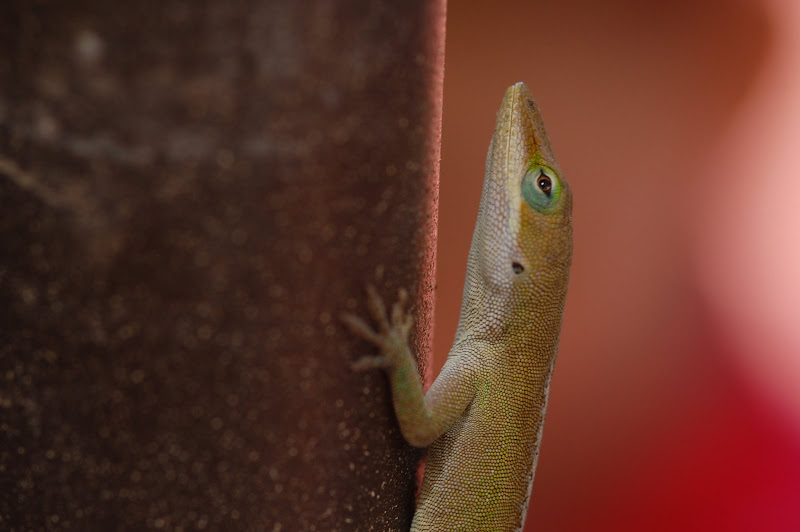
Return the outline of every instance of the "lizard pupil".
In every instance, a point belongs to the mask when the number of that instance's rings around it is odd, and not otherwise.
[[[538,179],[537,184],[540,189],[546,196],[550,197],[552,189],[552,183],[549,177],[543,175]]]

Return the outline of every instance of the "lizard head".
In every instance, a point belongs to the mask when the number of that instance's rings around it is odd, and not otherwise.
[[[555,158],[538,108],[528,88],[520,81],[507,89],[498,116],[486,163],[486,173],[478,217],[469,258],[464,310],[469,314],[475,311],[468,309],[467,298],[479,306],[513,310],[548,304],[558,304],[563,308],[572,256],[572,193]],[[497,316],[497,323],[490,325],[491,330],[507,322],[509,316]],[[540,301],[544,296],[554,301]]]
[[[490,158],[498,161],[505,184],[509,231],[505,244],[510,253],[515,287],[536,291],[563,288],[565,294],[572,257],[572,192],[553,153],[538,107],[526,85],[520,82],[510,87],[506,92],[496,126],[506,131],[508,147],[504,152],[490,154]]]

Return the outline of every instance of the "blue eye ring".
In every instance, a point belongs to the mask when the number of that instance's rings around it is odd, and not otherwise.
[[[524,176],[521,185],[523,198],[531,207],[540,212],[547,212],[553,208],[557,203],[560,196],[561,188],[560,182],[555,173],[551,168],[541,165],[533,165]]]

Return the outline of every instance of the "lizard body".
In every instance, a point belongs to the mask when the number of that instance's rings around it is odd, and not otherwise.
[[[488,153],[482,197],[468,261],[460,320],[453,347],[439,376],[425,395],[407,338],[413,322],[405,307],[407,296],[403,290],[389,314],[374,289],[370,288],[368,301],[377,329],[355,316],[344,317],[351,329],[380,348],[380,355],[360,359],[355,368],[383,367],[390,377],[395,410],[402,433],[411,445],[428,448],[425,472],[411,531],[473,530],[520,530],[523,526],[538,457],[550,383],[558,345],[572,254],[571,192],[556,161],[538,109],[527,87],[519,82],[506,90]]]

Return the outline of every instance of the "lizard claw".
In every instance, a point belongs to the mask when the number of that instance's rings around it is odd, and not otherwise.
[[[355,371],[364,371],[377,368],[385,368],[390,365],[388,359],[384,356],[366,356],[368,357],[363,357],[351,364],[351,368]]]
[[[382,348],[384,343],[384,337],[376,332],[360,317],[350,314],[343,314],[340,318],[342,322],[346,325],[351,332],[377,346]]]
[[[368,306],[373,318],[377,323],[380,332],[384,334],[388,333],[390,329],[390,324],[387,315],[386,306],[373,285],[367,285],[366,289],[368,297]]]
[[[359,371],[375,368],[386,368],[392,366],[392,357],[402,346],[407,348],[408,336],[413,326],[413,318],[410,312],[404,310],[408,300],[408,292],[404,289],[399,290],[398,299],[391,308],[391,320],[383,301],[377,291],[371,284],[366,287],[368,299],[367,303],[372,316],[377,323],[377,327],[373,327],[360,317],[350,314],[343,314],[340,318],[351,332],[374,345],[380,349],[382,355],[363,357],[351,365],[353,369]]]
[[[408,298],[408,292],[404,289],[400,289],[398,293],[398,299],[393,306],[392,311],[392,326],[396,329],[405,330],[405,322],[408,322],[408,317],[405,312],[404,308]]]

